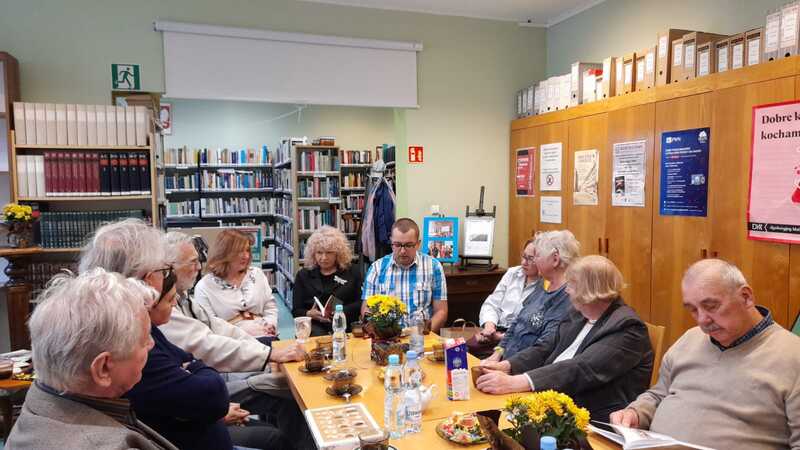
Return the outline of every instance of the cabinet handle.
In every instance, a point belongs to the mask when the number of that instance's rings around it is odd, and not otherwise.
[[[701,249],[701,259],[706,259],[708,255],[707,249]]]
[[[598,254],[602,254],[602,238],[599,237],[598,240],[598,246],[597,250]]]
[[[608,255],[609,253],[609,239],[607,238],[605,238],[605,254]]]

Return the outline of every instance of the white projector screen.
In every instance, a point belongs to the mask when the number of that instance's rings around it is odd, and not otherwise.
[[[154,29],[163,32],[166,96],[173,98],[251,101],[302,104],[417,108],[417,52],[423,48],[420,43],[369,40],[291,33],[157,21]]]

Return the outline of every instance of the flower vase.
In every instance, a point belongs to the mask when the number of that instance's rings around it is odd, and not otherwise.
[[[7,222],[8,235],[7,238],[10,245],[15,248],[28,248],[34,246],[33,226],[33,222]]]

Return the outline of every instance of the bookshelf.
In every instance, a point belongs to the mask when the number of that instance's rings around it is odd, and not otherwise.
[[[373,153],[368,150],[342,150],[340,166],[341,186],[341,195],[342,199],[340,212],[341,216],[340,229],[344,232],[353,251],[354,258],[360,247],[356,242],[361,225],[363,210],[367,194],[366,187],[368,183],[369,172],[373,161]]]

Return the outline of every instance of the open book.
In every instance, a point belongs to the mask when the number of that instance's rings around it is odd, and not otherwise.
[[[631,428],[618,425],[614,425],[598,421],[591,421],[595,423],[611,427],[615,432],[608,431],[589,424],[589,430],[621,445],[624,450],[647,449],[651,448],[668,449],[688,449],[715,450],[710,448],[691,444],[679,441],[671,437],[661,434],[645,430]]]
[[[322,312],[324,317],[328,318],[332,318],[335,308],[336,304],[343,304],[343,302],[338,298],[330,294],[324,306],[321,303],[317,297],[314,297],[315,303],[314,308],[315,308]]]

